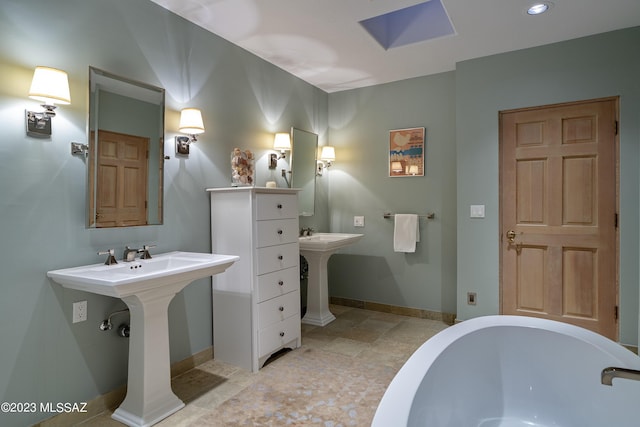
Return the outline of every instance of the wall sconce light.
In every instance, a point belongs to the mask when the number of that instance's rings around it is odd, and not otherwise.
[[[85,144],[71,141],[71,154],[86,157],[84,158],[88,157],[89,152],[89,148],[88,144]]]
[[[277,166],[277,162],[278,160],[286,157],[285,152],[291,150],[291,139],[289,133],[276,133],[274,139],[273,150],[279,150],[281,154],[279,156],[274,153],[270,154],[269,161],[269,168],[274,170]]]
[[[37,66],[35,69],[30,89],[28,95],[31,98],[43,102],[42,106],[46,111],[40,112],[26,111],[26,115],[27,135],[35,137],[49,137],[51,134],[51,118],[55,116],[55,104],[61,104],[65,105],[70,104],[70,95],[67,72],[49,67]]]
[[[320,159],[317,163],[317,175],[322,176],[324,169],[331,167],[332,163],[336,159],[335,152],[335,148],[332,146],[323,146],[321,152]]]
[[[181,111],[181,115],[179,125],[179,132],[186,134],[190,136],[175,136],[176,148],[176,154],[189,155],[189,147],[191,143],[197,141],[196,135],[200,134],[205,132],[201,110],[195,108],[186,108]]]
[[[408,166],[408,174],[414,176],[418,174],[419,170],[419,169],[418,165],[412,165]]]
[[[395,161],[391,162],[391,168],[392,172],[394,172],[398,173],[403,171],[403,167],[401,162],[399,161]]]

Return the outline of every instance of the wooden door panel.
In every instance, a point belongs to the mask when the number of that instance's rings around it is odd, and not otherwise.
[[[123,141],[123,149],[122,160],[127,160],[137,162],[141,160],[144,156],[142,151],[140,148],[140,144],[136,141]]]
[[[546,222],[545,209],[545,196],[547,183],[546,172],[546,159],[528,159],[526,160],[518,160],[516,164],[516,198],[517,220],[518,224],[542,224]]]
[[[123,207],[136,207],[140,205],[140,200],[138,189],[139,187],[138,182],[145,177],[140,177],[140,170],[137,168],[124,167],[123,170],[123,181],[122,185],[123,191]]]
[[[562,225],[568,225],[597,226],[597,205],[596,207],[597,196],[596,192],[597,186],[597,158],[594,156],[586,156],[584,157],[574,157],[564,158],[563,171],[563,207],[562,211],[563,215]]]
[[[617,233],[614,220],[617,207],[617,173],[616,138],[617,99],[599,100],[502,112],[500,116],[500,168],[501,226],[501,312],[505,314],[523,314],[563,321],[585,327],[615,339],[617,335],[615,308],[617,304]],[[508,231],[514,232],[512,241],[504,237]]]
[[[563,119],[563,143],[566,144],[593,142],[597,142],[597,134],[596,129],[597,119],[597,115],[588,115],[590,116],[575,117],[571,117]]]
[[[563,248],[563,315],[570,316],[580,317],[593,320],[597,319],[597,303],[598,299],[597,286],[597,251],[589,248]]]
[[[98,146],[100,158],[107,162],[108,159],[115,160],[117,159],[117,141],[111,138],[106,137],[100,140],[100,142]],[[104,134],[100,133],[100,137]]]
[[[543,134],[544,136],[545,122],[543,121],[536,121],[532,122],[516,123],[516,139],[515,143],[516,147],[524,147],[539,146],[543,145],[544,141]]]
[[[98,185],[100,197],[98,198],[97,205],[99,209],[116,208],[117,206],[116,194],[117,194],[116,188],[117,182],[117,168],[109,165],[100,165],[98,169],[99,170],[98,177]]]
[[[538,246],[523,246],[518,249],[517,258],[517,283],[516,287],[517,295],[516,297],[518,310],[542,313],[546,312],[546,293],[547,286],[545,274],[547,259],[547,248]]]

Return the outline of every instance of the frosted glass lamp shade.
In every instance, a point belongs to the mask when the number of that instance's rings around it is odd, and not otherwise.
[[[42,102],[46,105],[64,104],[62,105],[70,104],[70,93],[67,72],[53,68],[38,66],[35,69],[29,93],[29,97]]]
[[[391,161],[391,168],[393,172],[402,172],[403,170],[403,168],[401,162],[397,161],[393,161],[392,163]]]
[[[184,108],[181,112],[179,127],[179,131],[186,134],[191,135],[200,134],[205,132],[202,115],[200,110],[195,108]]]
[[[322,147],[321,156],[321,160],[322,160],[330,162],[335,161],[336,158],[335,154],[335,150],[333,146],[324,146]]]
[[[291,141],[289,133],[276,133],[275,135],[273,149],[283,151],[287,150],[291,150]]]

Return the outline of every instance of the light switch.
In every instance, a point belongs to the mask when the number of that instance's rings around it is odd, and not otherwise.
[[[365,217],[363,216],[354,216],[354,227],[364,227]]]
[[[470,217],[473,218],[484,218],[485,216],[485,205],[470,205]]]

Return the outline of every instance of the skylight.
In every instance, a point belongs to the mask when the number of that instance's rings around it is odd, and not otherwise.
[[[446,11],[440,0],[431,0],[416,5],[367,19],[359,22],[372,37],[385,49],[389,49],[451,35],[456,33]]]

